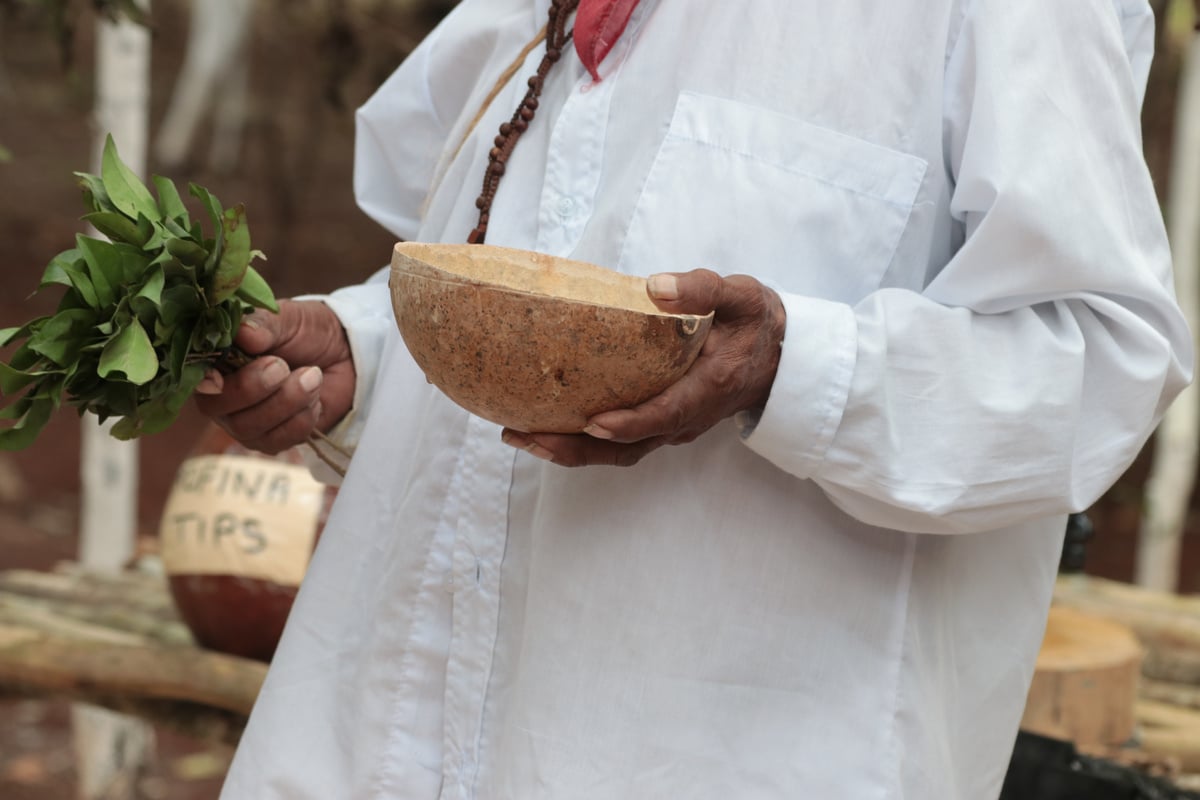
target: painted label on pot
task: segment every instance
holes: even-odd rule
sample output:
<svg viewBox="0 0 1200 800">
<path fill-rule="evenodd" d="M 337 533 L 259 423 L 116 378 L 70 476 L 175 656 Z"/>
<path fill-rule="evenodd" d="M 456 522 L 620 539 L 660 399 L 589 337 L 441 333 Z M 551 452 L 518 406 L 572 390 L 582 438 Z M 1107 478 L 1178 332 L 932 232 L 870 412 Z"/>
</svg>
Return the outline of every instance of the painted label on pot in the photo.
<svg viewBox="0 0 1200 800">
<path fill-rule="evenodd" d="M 168 574 L 230 575 L 265 580 L 288 586 L 300 585 L 314 546 L 325 489 L 304 467 L 255 457 L 224 455 L 190 457 L 181 466 L 164 509 L 160 529 L 163 563 Z"/>
</svg>

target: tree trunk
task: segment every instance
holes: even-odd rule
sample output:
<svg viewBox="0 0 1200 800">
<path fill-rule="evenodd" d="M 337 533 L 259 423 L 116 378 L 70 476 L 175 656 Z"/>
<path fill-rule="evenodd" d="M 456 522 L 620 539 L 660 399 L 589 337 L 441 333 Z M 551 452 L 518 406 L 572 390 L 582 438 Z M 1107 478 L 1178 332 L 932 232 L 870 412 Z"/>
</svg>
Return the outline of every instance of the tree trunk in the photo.
<svg viewBox="0 0 1200 800">
<path fill-rule="evenodd" d="M 1169 409 L 1157 433 L 1153 461 L 1146 485 L 1136 564 L 1136 583 L 1158 591 L 1175 591 L 1178 587 L 1180 550 L 1196 473 L 1198 427 L 1197 388 L 1189 385 Z M 1192 329 L 1195 341 L 1200 347 L 1200 275 L 1200 153 L 1200 49 L 1194 36 L 1185 56 L 1180 85 L 1169 187 L 1167 213 L 1179 304 Z"/>
<path fill-rule="evenodd" d="M 81 446 L 82 498 L 80 544 L 80 559 L 85 566 L 116 571 L 132 556 L 136 539 L 136 508 L 138 477 L 138 451 L 135 443 L 117 441 L 108 435 L 108 427 L 85 418 Z M 96 45 L 97 63 L 96 97 L 97 155 L 101 152 L 104 135 L 111 132 L 126 163 L 137 172 L 144 173 L 149 101 L 150 36 L 148 29 L 123 19 L 117 23 L 99 20 Z M 138 792 L 137 785 L 153 750 L 153 729 L 142 721 L 97 708 L 77 704 L 72 713 L 79 777 L 76 796 L 82 800 L 134 800 Z M 149 0 L 140 0 L 148 10 Z"/>
</svg>

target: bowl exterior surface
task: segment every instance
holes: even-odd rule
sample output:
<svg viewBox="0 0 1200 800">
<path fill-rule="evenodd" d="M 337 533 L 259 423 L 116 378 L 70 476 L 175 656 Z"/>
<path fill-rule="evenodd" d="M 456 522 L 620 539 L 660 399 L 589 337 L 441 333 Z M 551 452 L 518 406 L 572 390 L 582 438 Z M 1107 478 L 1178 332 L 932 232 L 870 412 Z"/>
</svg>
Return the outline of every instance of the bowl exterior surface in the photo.
<svg viewBox="0 0 1200 800">
<path fill-rule="evenodd" d="M 638 311 L 519 292 L 458 279 L 441 279 L 393 267 L 390 283 L 394 310 L 404 343 L 429 380 L 460 406 L 495 423 L 525 432 L 580 432 L 589 417 L 605 411 L 632 407 L 652 397 L 682 377 L 697 355 L 711 322 L 710 318 L 646 314 Z"/>
</svg>

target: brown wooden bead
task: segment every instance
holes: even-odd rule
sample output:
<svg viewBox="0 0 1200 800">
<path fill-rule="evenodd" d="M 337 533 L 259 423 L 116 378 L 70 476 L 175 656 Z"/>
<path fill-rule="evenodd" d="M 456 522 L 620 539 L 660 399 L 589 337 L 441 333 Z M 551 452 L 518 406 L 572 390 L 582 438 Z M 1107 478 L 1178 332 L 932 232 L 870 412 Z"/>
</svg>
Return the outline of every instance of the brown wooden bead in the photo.
<svg viewBox="0 0 1200 800">
<path fill-rule="evenodd" d="M 535 74 L 527 80 L 528 90 L 510 119 L 499 126 L 499 134 L 494 139 L 494 146 L 489 150 L 488 166 L 484 173 L 482 191 L 474 203 L 480 212 L 477 226 L 468 234 L 467 242 L 473 244 L 484 242 L 492 204 L 500 180 L 506 170 L 505 165 L 520 136 L 527 130 L 539 106 L 538 96 L 542 90 L 545 78 L 553 64 L 561 58 L 563 46 L 572 39 L 572 32 L 566 30 L 567 19 L 579 4 L 579 0 L 551 0 L 546 39 L 546 50 Z"/>
</svg>

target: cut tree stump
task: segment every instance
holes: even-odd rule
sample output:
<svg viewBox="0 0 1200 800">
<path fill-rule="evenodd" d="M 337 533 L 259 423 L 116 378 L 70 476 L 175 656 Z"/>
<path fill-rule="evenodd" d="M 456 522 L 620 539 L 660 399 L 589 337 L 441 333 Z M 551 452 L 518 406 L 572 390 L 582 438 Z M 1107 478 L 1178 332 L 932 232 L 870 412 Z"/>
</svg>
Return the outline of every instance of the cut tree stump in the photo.
<svg viewBox="0 0 1200 800">
<path fill-rule="evenodd" d="M 1130 740 L 1134 731 L 1134 714 L 1142 652 L 1135 635 L 1126 627 L 1105 619 L 1066 608 L 1052 608 L 1045 636 L 1039 655 L 1021 726 L 1025 730 L 1083 745 L 1119 745 Z"/>
</svg>

